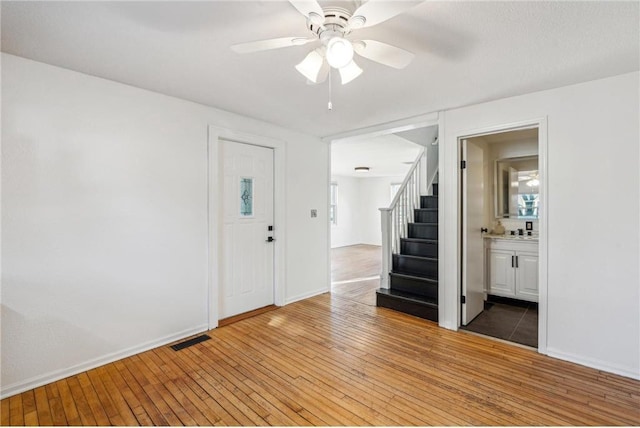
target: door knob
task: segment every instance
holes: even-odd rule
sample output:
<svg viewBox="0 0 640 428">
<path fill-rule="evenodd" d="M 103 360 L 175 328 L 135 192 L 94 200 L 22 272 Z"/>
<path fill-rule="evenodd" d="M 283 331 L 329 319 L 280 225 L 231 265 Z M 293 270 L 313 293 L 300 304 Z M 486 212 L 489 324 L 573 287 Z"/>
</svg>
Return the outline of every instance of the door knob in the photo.
<svg viewBox="0 0 640 428">
<path fill-rule="evenodd" d="M 275 238 L 271 237 L 268 237 L 266 241 L 264 242 L 271 242 L 275 241 Z"/>
<path fill-rule="evenodd" d="M 488 229 L 483 227 L 481 229 L 481 233 L 487 233 L 488 231 Z"/>
</svg>

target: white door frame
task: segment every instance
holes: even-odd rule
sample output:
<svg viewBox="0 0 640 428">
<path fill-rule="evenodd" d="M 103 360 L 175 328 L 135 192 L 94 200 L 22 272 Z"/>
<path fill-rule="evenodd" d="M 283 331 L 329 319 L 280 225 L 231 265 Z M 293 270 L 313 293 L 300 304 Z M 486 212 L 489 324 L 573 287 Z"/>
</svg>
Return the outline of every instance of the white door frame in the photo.
<svg viewBox="0 0 640 428">
<path fill-rule="evenodd" d="M 208 186 L 207 190 L 208 210 L 208 321 L 209 329 L 217 328 L 219 317 L 219 299 L 220 275 L 222 263 L 221 239 L 222 233 L 222 194 L 221 190 L 223 166 L 221 162 L 220 149 L 220 139 L 274 149 L 274 236 L 276 241 L 274 251 L 274 305 L 283 306 L 285 301 L 285 249 L 286 235 L 285 214 L 286 142 L 266 137 L 249 134 L 209 125 L 208 130 Z"/>
<path fill-rule="evenodd" d="M 547 354 L 548 292 L 548 201 L 547 197 L 548 191 L 547 167 L 548 163 L 547 117 L 540 118 L 482 128 L 456 133 L 455 137 L 456 145 L 455 149 L 457 159 L 456 163 L 457 169 L 455 176 L 457 180 L 457 207 L 458 217 L 455 234 L 446 238 L 449 242 L 456 242 L 455 251 L 457 276 L 456 287 L 456 299 L 452 301 L 446 301 L 448 305 L 446 311 L 455 315 L 456 324 L 452 328 L 456 331 L 460 325 L 461 316 L 461 275 L 459 274 L 461 265 L 461 241 L 458 236 L 462 219 L 460 185 L 461 176 L 460 161 L 460 146 L 461 140 L 485 135 L 530 128 L 538 128 L 538 147 L 540 186 L 539 190 L 540 206 L 538 219 L 539 237 L 538 251 L 539 255 L 539 284 L 538 329 L 538 353 Z M 441 156 L 441 160 L 445 157 Z"/>
</svg>

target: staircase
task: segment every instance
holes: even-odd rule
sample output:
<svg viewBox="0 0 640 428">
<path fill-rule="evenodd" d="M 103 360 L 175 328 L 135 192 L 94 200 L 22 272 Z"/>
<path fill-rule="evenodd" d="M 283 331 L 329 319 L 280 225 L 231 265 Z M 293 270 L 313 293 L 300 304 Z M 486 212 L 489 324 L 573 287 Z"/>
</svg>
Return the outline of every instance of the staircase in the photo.
<svg viewBox="0 0 640 428">
<path fill-rule="evenodd" d="M 413 209 L 413 221 L 406 224 L 406 237 L 399 237 L 399 247 L 392 254 L 392 266 L 389 275 L 389 288 L 381 288 L 377 290 L 376 295 L 377 306 L 395 310 L 437 322 L 438 317 L 438 183 L 432 183 L 432 196 L 420 196 L 420 208 Z"/>
</svg>

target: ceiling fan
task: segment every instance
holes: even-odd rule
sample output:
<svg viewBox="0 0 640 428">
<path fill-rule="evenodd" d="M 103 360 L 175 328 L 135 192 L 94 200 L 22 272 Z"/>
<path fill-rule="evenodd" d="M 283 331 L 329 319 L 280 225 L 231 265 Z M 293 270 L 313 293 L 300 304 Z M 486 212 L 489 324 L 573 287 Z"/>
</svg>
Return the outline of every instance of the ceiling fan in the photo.
<svg viewBox="0 0 640 428">
<path fill-rule="evenodd" d="M 414 59 L 414 54 L 403 49 L 374 40 L 351 40 L 352 31 L 381 23 L 400 14 L 425 0 L 409 1 L 388 1 L 375 0 L 348 2 L 331 2 L 336 4 L 323 7 L 315 0 L 288 0 L 298 11 L 307 18 L 306 27 L 314 35 L 310 37 L 285 37 L 238 44 L 231 46 L 231 50 L 242 54 L 293 46 L 300 46 L 317 41 L 321 41 L 320 46 L 310 51 L 306 56 L 295 68 L 312 83 L 322 83 L 327 77 L 331 68 L 339 69 L 342 85 L 350 82 L 361 74 L 363 70 L 353 61 L 354 52 L 362 57 L 399 70 L 405 67 Z M 355 5 L 352 11 L 344 7 L 349 5 Z"/>
</svg>

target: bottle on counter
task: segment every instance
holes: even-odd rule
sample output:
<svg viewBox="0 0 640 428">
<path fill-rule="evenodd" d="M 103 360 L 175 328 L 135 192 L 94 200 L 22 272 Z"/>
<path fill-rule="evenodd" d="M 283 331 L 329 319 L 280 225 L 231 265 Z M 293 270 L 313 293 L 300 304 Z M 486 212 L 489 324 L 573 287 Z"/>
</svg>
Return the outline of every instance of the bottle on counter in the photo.
<svg viewBox="0 0 640 428">
<path fill-rule="evenodd" d="M 505 229 L 500 220 L 498 220 L 491 233 L 495 235 L 504 235 L 505 233 Z"/>
</svg>

